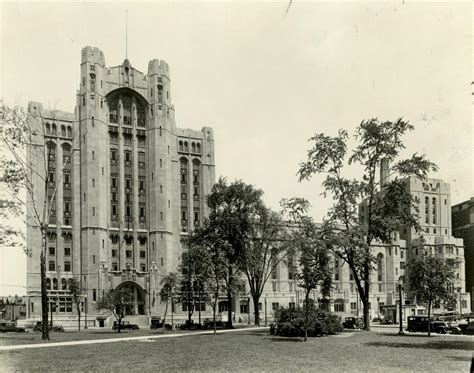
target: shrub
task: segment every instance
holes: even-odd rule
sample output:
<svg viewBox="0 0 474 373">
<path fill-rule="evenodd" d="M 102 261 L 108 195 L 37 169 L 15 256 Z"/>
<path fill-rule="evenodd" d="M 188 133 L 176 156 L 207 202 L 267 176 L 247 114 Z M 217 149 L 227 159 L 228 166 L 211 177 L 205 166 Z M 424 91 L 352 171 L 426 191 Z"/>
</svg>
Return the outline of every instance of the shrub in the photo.
<svg viewBox="0 0 474 373">
<path fill-rule="evenodd" d="M 289 337 L 300 337 L 304 336 L 305 309 L 296 309 L 280 308 L 275 313 L 275 323 L 271 325 L 270 330 L 272 334 Z M 331 335 L 342 331 L 342 326 L 339 317 L 327 311 L 318 308 L 310 308 L 308 318 L 308 336 L 312 337 L 317 336 Z"/>
</svg>

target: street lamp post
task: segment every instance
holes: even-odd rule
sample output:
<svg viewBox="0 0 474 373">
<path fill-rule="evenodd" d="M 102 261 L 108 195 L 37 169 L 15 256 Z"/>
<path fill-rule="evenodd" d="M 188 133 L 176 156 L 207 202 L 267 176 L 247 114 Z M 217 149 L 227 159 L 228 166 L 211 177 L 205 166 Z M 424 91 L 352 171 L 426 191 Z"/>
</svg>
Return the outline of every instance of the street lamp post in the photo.
<svg viewBox="0 0 474 373">
<path fill-rule="evenodd" d="M 462 288 L 460 287 L 458 288 L 459 296 L 459 305 L 460 317 L 462 317 Z"/>
<path fill-rule="evenodd" d="M 402 312 L 402 277 L 400 277 L 398 283 L 399 301 L 399 330 L 398 335 L 404 335 L 403 329 Z"/>
<path fill-rule="evenodd" d="M 88 329 L 87 320 L 87 294 L 85 294 L 84 297 L 84 306 L 85 322 L 84 329 Z"/>
</svg>

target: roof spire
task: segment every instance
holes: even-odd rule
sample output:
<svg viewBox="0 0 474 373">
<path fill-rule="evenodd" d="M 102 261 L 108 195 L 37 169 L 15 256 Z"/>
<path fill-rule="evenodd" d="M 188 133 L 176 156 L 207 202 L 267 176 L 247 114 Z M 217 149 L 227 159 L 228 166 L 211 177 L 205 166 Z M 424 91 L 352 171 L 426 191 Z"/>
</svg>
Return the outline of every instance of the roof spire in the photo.
<svg viewBox="0 0 474 373">
<path fill-rule="evenodd" d="M 126 59 L 128 59 L 128 9 L 126 9 L 126 33 L 125 38 L 126 40 L 125 39 L 126 45 Z"/>
</svg>

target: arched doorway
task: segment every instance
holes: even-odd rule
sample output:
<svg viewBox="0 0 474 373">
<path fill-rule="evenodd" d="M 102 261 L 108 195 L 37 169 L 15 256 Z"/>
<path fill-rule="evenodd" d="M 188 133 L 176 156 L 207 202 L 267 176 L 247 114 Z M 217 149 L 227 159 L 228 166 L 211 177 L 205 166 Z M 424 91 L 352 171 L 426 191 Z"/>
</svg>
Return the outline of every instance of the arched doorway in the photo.
<svg viewBox="0 0 474 373">
<path fill-rule="evenodd" d="M 139 285 L 135 282 L 131 281 L 126 281 L 117 286 L 116 290 L 120 290 L 123 291 L 123 294 L 125 306 L 125 315 L 145 315 L 145 300 L 146 298 L 144 289 Z"/>
</svg>

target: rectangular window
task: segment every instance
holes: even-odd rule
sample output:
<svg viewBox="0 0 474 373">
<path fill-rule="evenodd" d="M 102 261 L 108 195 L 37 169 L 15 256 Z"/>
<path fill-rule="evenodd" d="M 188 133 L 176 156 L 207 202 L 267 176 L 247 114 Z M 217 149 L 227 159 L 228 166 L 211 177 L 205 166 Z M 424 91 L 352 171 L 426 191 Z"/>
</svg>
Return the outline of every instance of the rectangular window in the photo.
<svg viewBox="0 0 474 373">
<path fill-rule="evenodd" d="M 70 261 L 65 261 L 64 264 L 64 271 L 69 272 L 71 271 L 71 265 Z"/>
<path fill-rule="evenodd" d="M 275 292 L 277 291 L 277 284 L 278 283 L 274 282 L 272 284 L 272 291 Z"/>
<path fill-rule="evenodd" d="M 92 255 L 92 263 L 95 264 L 95 255 Z"/>
<path fill-rule="evenodd" d="M 93 289 L 93 301 L 96 301 L 97 299 L 96 289 Z"/>
<path fill-rule="evenodd" d="M 126 250 L 126 258 L 131 258 L 132 256 L 132 251 L 130 250 Z"/>
<path fill-rule="evenodd" d="M 146 252 L 143 250 L 141 250 L 140 253 L 140 258 L 146 258 Z"/>
<path fill-rule="evenodd" d="M 49 247 L 49 255 L 55 255 L 55 247 Z"/>
<path fill-rule="evenodd" d="M 355 302 L 351 302 L 351 310 L 356 310 L 357 308 L 357 303 Z"/>
<path fill-rule="evenodd" d="M 71 248 L 69 247 L 64 247 L 64 256 L 70 256 L 71 254 Z"/>
<path fill-rule="evenodd" d="M 116 249 L 112 249 L 112 257 L 117 257 L 117 250 Z"/>
<path fill-rule="evenodd" d="M 272 305 L 272 310 L 274 311 L 278 309 L 279 307 L 279 303 L 277 302 L 273 302 Z"/>
<path fill-rule="evenodd" d="M 140 263 L 140 270 L 141 272 L 145 272 L 146 270 L 146 264 L 144 263 Z"/>
<path fill-rule="evenodd" d="M 49 271 L 55 271 L 55 261 L 49 261 L 49 265 L 48 267 Z"/>
<path fill-rule="evenodd" d="M 113 262 L 112 265 L 112 270 L 114 271 L 118 271 L 118 264 L 115 262 Z"/>
</svg>

